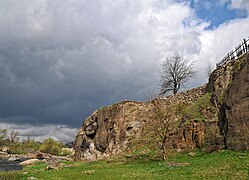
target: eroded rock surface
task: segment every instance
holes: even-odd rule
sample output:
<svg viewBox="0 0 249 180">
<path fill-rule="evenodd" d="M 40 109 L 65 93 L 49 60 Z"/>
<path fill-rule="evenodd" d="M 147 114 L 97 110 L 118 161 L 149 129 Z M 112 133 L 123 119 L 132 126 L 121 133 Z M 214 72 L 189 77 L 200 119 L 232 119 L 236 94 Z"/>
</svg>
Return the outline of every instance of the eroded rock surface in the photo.
<svg viewBox="0 0 249 180">
<path fill-rule="evenodd" d="M 169 105 L 181 103 L 190 104 L 206 94 L 206 90 L 204 86 L 197 88 L 174 95 L 162 98 L 157 98 L 150 102 L 134 102 L 126 101 L 107 107 L 98 110 L 85 120 L 77 135 L 75 142 L 75 149 L 74 160 L 88 160 L 90 161 L 103 158 L 104 158 L 110 155 L 119 153 L 126 149 L 133 140 L 139 138 L 144 126 L 154 115 L 154 100 L 161 104 L 161 108 L 167 108 Z M 203 145 L 205 141 L 205 134 L 207 122 L 201 122 L 193 120 L 184 125 L 184 122 L 179 123 L 179 126 L 176 131 L 171 133 L 169 142 L 169 146 L 179 149 L 183 149 L 199 147 Z M 204 110 L 203 114 L 208 114 L 208 110 Z M 217 122 L 211 125 L 217 127 Z"/>
<path fill-rule="evenodd" d="M 110 107 L 103 108 L 98 110 L 85 120 L 77 135 L 75 143 L 75 153 L 74 158 L 77 159 L 91 160 L 100 159 L 105 157 L 111 154 L 116 154 L 120 152 L 126 148 L 130 140 L 138 137 L 141 133 L 143 120 L 149 116 L 150 112 L 149 104 L 146 103 L 132 102 L 125 101 L 118 104 L 113 105 Z"/>
<path fill-rule="evenodd" d="M 239 150 L 244 150 L 249 149 L 249 54 L 246 55 L 235 61 L 229 62 L 223 66 L 216 69 L 211 75 L 209 80 L 208 89 L 212 94 L 212 101 L 215 105 L 218 112 L 219 118 L 219 122 L 220 132 L 224 139 L 224 144 L 225 148 Z"/>
</svg>

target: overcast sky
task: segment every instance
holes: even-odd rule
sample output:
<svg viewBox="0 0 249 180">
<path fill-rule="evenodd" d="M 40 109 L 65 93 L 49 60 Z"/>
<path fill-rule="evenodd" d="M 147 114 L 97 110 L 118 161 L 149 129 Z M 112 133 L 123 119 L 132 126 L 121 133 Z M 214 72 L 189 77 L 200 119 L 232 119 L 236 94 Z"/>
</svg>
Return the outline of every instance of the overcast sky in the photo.
<svg viewBox="0 0 249 180">
<path fill-rule="evenodd" d="M 66 141 L 73 140 L 76 131 L 81 125 L 83 120 L 99 107 L 108 105 L 125 99 L 130 100 L 142 101 L 147 94 L 158 89 L 160 78 L 160 65 L 165 58 L 177 52 L 194 61 L 198 74 L 197 78 L 189 83 L 188 89 L 207 83 L 205 68 L 209 63 L 213 66 L 245 38 L 249 37 L 249 0 L 243 0 L 117 0 L 4 0 L 0 0 L 0 128 L 5 128 L 18 130 L 20 135 L 32 135 L 41 139 L 49 136 Z"/>
</svg>

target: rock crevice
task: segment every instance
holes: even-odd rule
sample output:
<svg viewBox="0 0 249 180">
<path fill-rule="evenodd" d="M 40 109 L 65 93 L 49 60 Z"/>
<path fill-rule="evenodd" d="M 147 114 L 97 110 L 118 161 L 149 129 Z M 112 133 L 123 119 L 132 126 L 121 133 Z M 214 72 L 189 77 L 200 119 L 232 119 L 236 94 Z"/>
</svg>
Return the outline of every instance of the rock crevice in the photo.
<svg viewBox="0 0 249 180">
<path fill-rule="evenodd" d="M 216 108 L 218 112 L 219 123 L 220 133 L 224 138 L 224 144 L 226 149 L 242 150 L 249 149 L 249 136 L 248 132 L 249 128 L 249 83 L 249 54 L 246 54 L 239 59 L 235 61 L 231 61 L 223 66 L 216 69 L 211 75 L 209 79 L 208 89 L 212 94 L 212 101 Z"/>
</svg>

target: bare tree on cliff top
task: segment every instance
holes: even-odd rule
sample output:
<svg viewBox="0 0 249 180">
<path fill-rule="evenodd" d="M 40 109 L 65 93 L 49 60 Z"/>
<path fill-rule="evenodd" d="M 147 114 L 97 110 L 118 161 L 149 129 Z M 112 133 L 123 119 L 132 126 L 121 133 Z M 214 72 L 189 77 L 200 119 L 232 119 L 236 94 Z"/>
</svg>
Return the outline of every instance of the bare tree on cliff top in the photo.
<svg viewBox="0 0 249 180">
<path fill-rule="evenodd" d="M 195 77 L 196 73 L 196 72 L 193 67 L 193 63 L 179 55 L 180 54 L 175 54 L 174 56 L 166 58 L 162 65 L 161 80 L 160 96 L 161 95 L 163 95 L 170 91 L 173 91 L 174 94 L 176 94 L 180 88 L 186 84 L 186 82 Z"/>
</svg>

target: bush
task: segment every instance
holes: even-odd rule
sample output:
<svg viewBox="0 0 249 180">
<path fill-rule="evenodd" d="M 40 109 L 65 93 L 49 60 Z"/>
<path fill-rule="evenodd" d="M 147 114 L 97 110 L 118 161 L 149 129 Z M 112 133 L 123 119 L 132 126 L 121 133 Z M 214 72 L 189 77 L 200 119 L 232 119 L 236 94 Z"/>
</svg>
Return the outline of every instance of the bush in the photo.
<svg viewBox="0 0 249 180">
<path fill-rule="evenodd" d="M 65 156 L 72 155 L 72 153 L 73 153 L 71 149 L 67 148 L 62 148 L 61 152 L 60 153 L 61 156 Z"/>
<path fill-rule="evenodd" d="M 45 139 L 42 143 L 39 149 L 41 152 L 48 153 L 54 155 L 60 155 L 61 149 L 63 148 L 63 144 L 60 142 L 58 142 L 51 138 L 47 138 L 49 139 Z"/>
<path fill-rule="evenodd" d="M 39 150 L 41 143 L 34 140 L 33 140 L 27 139 L 29 140 L 25 140 L 22 142 L 22 146 L 24 150 L 25 149 L 29 152 L 30 151 Z"/>
<path fill-rule="evenodd" d="M 56 146 L 52 147 L 52 148 L 50 152 L 50 154 L 56 155 L 60 155 L 60 153 L 61 149 L 57 146 Z"/>
<path fill-rule="evenodd" d="M 6 145 L 8 140 L 7 139 L 7 129 L 0 129 L 0 147 Z"/>
</svg>

